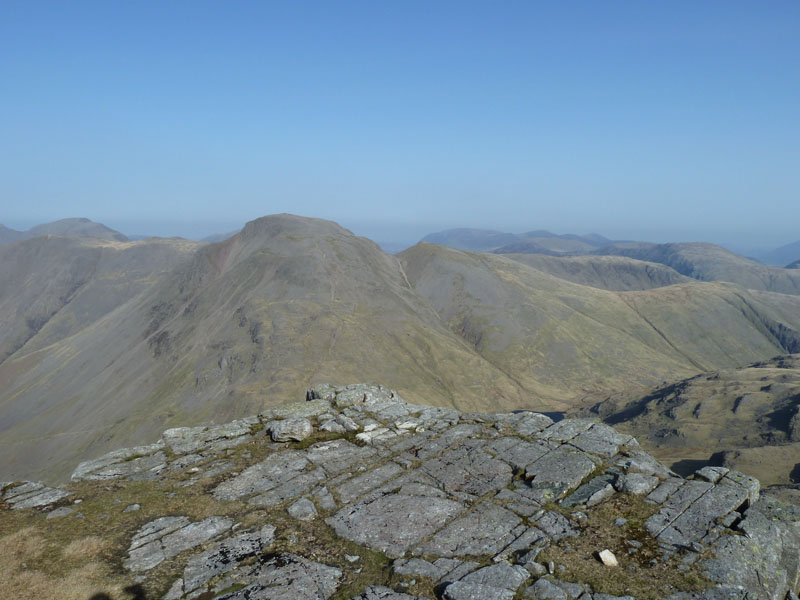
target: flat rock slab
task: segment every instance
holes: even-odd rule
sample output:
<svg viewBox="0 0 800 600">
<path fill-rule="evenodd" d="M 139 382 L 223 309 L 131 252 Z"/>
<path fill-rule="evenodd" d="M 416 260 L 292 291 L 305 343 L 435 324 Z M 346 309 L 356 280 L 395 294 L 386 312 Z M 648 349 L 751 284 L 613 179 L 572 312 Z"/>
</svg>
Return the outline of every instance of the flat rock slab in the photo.
<svg viewBox="0 0 800 600">
<path fill-rule="evenodd" d="M 63 499 L 73 494 L 63 490 L 52 488 L 44 488 L 46 489 L 31 494 L 24 497 L 19 497 L 9 501 L 13 510 L 17 510 L 31 508 L 35 508 L 50 505 Z"/>
<path fill-rule="evenodd" d="M 576 449 L 565 446 L 561 446 L 526 467 L 525 475 L 527 479 L 531 480 L 531 487 L 535 492 L 534 499 L 540 502 L 553 501 L 559 499 L 575 488 L 589 475 L 595 470 L 597 463 L 587 454 Z"/>
<path fill-rule="evenodd" d="M 147 524 L 133 537 L 128 553 L 128 558 L 123 565 L 126 569 L 135 572 L 139 572 L 148 570 L 183 551 L 201 544 L 229 530 L 233 524 L 232 520 L 220 517 L 210 517 L 198 522 L 192 523 L 185 517 L 163 517 Z"/>
<path fill-rule="evenodd" d="M 604 424 L 594 424 L 590 428 L 571 439 L 569 443 L 574 446 L 583 451 L 601 456 L 605 458 L 609 458 L 617 454 L 621 446 L 628 443 L 633 439 L 632 436 L 618 433 L 612 428 Z"/>
<path fill-rule="evenodd" d="M 163 442 L 154 444 L 117 450 L 109 453 L 97 459 L 80 463 L 71 476 L 71 481 L 92 480 L 110 480 L 129 476 L 141 472 L 151 472 L 158 475 L 166 468 L 166 455 L 161 451 L 165 446 Z"/>
<path fill-rule="evenodd" d="M 229 538 L 218 543 L 207 550 L 190 558 L 183 572 L 183 578 L 180 584 L 182 593 L 189 593 L 201 587 L 212 578 L 236 568 L 241 561 L 254 556 L 270 546 L 274 539 L 274 527 L 267 525 L 258 532 L 249 533 Z"/>
<path fill-rule="evenodd" d="M 272 489 L 264 493 L 255 496 L 248 500 L 248 504 L 263 506 L 272 506 L 280 503 L 286 500 L 302 495 L 319 483 L 326 479 L 326 475 L 322 469 L 314 469 L 310 471 L 304 471 L 284 481 L 280 482 Z"/>
<path fill-rule="evenodd" d="M 291 554 L 280 554 L 271 557 L 261 563 L 252 583 L 239 590 L 215 597 L 216 600 L 327 600 L 337 591 L 342 574 L 338 569 Z"/>
<path fill-rule="evenodd" d="M 668 496 L 659 512 L 651 516 L 645 523 L 645 528 L 653 537 L 657 537 L 677 519 L 698 499 L 714 487 L 712 483 L 701 481 L 687 481 Z"/>
<path fill-rule="evenodd" d="M 554 424 L 537 434 L 538 439 L 560 442 L 568 442 L 593 426 L 597 422 L 590 419 L 565 419 Z"/>
<path fill-rule="evenodd" d="M 559 446 L 557 443 L 536 440 L 532 442 L 523 441 L 515 437 L 505 437 L 493 441 L 486 445 L 487 450 L 494 453 L 498 459 L 505 461 L 515 469 L 522 470 L 528 465 L 533 463 Z"/>
<path fill-rule="evenodd" d="M 474 583 L 467 583 L 463 581 L 459 581 L 446 586 L 443 597 L 447 600 L 513 600 L 514 593 L 506 589 L 500 589 L 491 586 Z"/>
<path fill-rule="evenodd" d="M 428 599 L 403 593 L 397 592 L 389 588 L 381 586 L 369 586 L 363 594 L 354 597 L 349 600 L 428 600 Z"/>
<path fill-rule="evenodd" d="M 506 563 L 500 563 L 482 568 L 467 575 L 459 581 L 472 584 L 479 584 L 499 589 L 509 590 L 514 592 L 531 576 L 525 569 L 518 565 L 513 565 Z"/>
<path fill-rule="evenodd" d="M 339 536 L 382 552 L 391 558 L 398 558 L 418 542 L 437 531 L 449 520 L 463 511 L 465 507 L 460 503 L 449 499 L 398 494 L 390 494 L 373 500 L 359 503 L 344 508 L 326 520 Z"/>
<path fill-rule="evenodd" d="M 313 520 L 318 514 L 315 506 L 312 501 L 306 498 L 301 498 L 287 508 L 287 512 L 294 518 L 298 520 L 305 521 Z"/>
<path fill-rule="evenodd" d="M 457 447 L 438 458 L 430 460 L 422 465 L 422 471 L 434 478 L 446 492 L 461 492 L 481 496 L 487 493 L 507 486 L 513 478 L 512 468 L 506 463 L 493 457 L 481 448 L 465 448 Z"/>
<path fill-rule="evenodd" d="M 342 503 L 348 503 L 366 494 L 402 472 L 403 468 L 395 463 L 391 462 L 356 476 L 348 480 L 334 490 L 339 497 Z"/>
<path fill-rule="evenodd" d="M 231 422 L 227 424 L 196 427 L 184 427 L 168 429 L 161 435 L 164 441 L 174 454 L 189 454 L 208 447 L 218 450 L 233 447 L 249 440 L 252 427 L 258 422 L 258 418 L 249 418 Z"/>
<path fill-rule="evenodd" d="M 264 460 L 248 468 L 240 474 L 232 479 L 224 482 L 215 488 L 213 495 L 219 500 L 235 500 L 243 497 L 270 490 L 288 481 L 302 472 L 309 466 L 309 462 L 304 453 L 300 451 L 287 450 L 271 454 Z"/>
<path fill-rule="evenodd" d="M 521 523 L 521 518 L 512 512 L 495 504 L 485 502 L 477 505 L 474 509 L 451 523 L 420 548 L 421 553 L 445 557 L 491 555 L 497 554 L 517 537 L 512 531 Z"/>
<path fill-rule="evenodd" d="M 736 485 L 718 485 L 710 489 L 689 506 L 685 511 L 658 534 L 659 541 L 668 543 L 677 546 L 688 547 L 694 542 L 699 542 L 721 518 L 741 506 L 748 496 L 748 490 L 742 486 Z"/>
<path fill-rule="evenodd" d="M 307 458 L 314 464 L 323 468 L 328 475 L 332 476 L 355 467 L 368 465 L 373 462 L 377 454 L 375 448 L 358 446 L 343 439 L 318 443 L 309 447 L 306 453 Z"/>
</svg>

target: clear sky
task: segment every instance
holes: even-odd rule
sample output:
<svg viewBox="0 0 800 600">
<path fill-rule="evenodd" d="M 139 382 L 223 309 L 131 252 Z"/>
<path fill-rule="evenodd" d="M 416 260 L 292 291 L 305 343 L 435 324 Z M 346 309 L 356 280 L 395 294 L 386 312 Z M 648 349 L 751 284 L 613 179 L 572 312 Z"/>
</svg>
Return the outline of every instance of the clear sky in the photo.
<svg viewBox="0 0 800 600">
<path fill-rule="evenodd" d="M 67 216 L 85 216 L 129 233 L 199 235 L 231 229 L 264 214 L 287 212 L 334 219 L 359 233 L 398 242 L 449 226 L 487 227 L 519 232 L 534 229 L 652 239 L 744 240 L 755 245 L 777 246 L 800 238 L 800 1 L 456 2 L 346 2 L 64 1 L 6 0 L 0 4 L 0 222 L 19 228 Z"/>
</svg>

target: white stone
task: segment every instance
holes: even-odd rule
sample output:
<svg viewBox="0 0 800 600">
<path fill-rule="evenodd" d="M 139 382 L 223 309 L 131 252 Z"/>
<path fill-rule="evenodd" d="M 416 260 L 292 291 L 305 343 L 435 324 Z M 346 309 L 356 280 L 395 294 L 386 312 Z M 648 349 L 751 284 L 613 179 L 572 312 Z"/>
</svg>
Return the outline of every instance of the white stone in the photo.
<svg viewBox="0 0 800 600">
<path fill-rule="evenodd" d="M 607 549 L 605 549 L 599 552 L 598 556 L 601 561 L 605 566 L 614 567 L 618 566 L 618 562 L 613 552 Z"/>
</svg>

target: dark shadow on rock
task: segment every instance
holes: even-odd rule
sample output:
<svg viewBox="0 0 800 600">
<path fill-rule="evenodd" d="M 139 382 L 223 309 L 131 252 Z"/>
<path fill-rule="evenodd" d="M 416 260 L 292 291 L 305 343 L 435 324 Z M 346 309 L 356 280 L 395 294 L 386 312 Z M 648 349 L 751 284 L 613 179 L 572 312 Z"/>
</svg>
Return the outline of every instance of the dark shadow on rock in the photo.
<svg viewBox="0 0 800 600">
<path fill-rule="evenodd" d="M 683 477 L 687 477 L 692 474 L 697 470 L 710 464 L 709 460 L 685 459 L 674 462 L 670 467 L 674 472 Z"/>
<path fill-rule="evenodd" d="M 126 587 L 123 591 L 127 594 L 132 595 L 132 600 L 147 600 L 145 592 L 143 587 L 138 584 Z"/>
<path fill-rule="evenodd" d="M 565 418 L 565 412 L 561 411 L 550 411 L 546 412 L 541 412 L 555 422 L 559 422 Z"/>
<path fill-rule="evenodd" d="M 797 463 L 792 470 L 789 475 L 790 479 L 793 483 L 800 483 L 800 463 Z"/>
<path fill-rule="evenodd" d="M 139 584 L 135 584 L 122 589 L 126 600 L 147 600 L 147 597 L 143 587 Z M 109 595 L 100 591 L 89 598 L 89 600 L 115 600 Z"/>
</svg>

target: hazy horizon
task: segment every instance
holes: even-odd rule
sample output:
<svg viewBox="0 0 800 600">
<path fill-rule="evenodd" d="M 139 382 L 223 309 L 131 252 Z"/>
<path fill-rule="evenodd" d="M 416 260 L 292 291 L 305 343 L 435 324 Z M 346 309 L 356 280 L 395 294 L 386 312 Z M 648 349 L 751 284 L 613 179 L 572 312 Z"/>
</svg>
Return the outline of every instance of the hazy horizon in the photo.
<svg viewBox="0 0 800 600">
<path fill-rule="evenodd" d="M 582 230 L 568 226 L 557 228 L 533 224 L 529 227 L 511 226 L 493 227 L 487 224 L 431 223 L 406 223 L 372 222 L 353 220 L 348 221 L 331 218 L 336 222 L 360 236 L 366 237 L 382 245 L 408 247 L 418 242 L 426 235 L 449 229 L 463 228 L 476 229 L 488 229 L 519 234 L 535 230 L 545 230 L 557 234 L 575 234 L 579 235 L 598 234 L 613 240 L 629 240 L 659 243 L 678 242 L 708 242 L 717 244 L 742 254 L 766 252 L 800 240 L 800 234 L 783 238 L 742 234 L 739 238 L 735 232 L 719 232 L 663 231 L 643 229 L 637 230 Z M 272 213 L 266 213 L 241 222 L 228 221 L 208 222 L 149 221 L 145 220 L 131 221 L 99 220 L 86 215 L 72 215 L 101 223 L 130 237 L 148 236 L 163 237 L 181 237 L 198 240 L 215 235 L 238 231 L 249 221 Z M 0 224 L 21 231 L 43 223 L 58 220 L 54 218 L 35 222 L 31 220 L 3 221 L 0 216 Z M 299 216 L 324 218 L 308 214 Z"/>
<path fill-rule="evenodd" d="M 255 217 L 286 212 L 335 220 L 355 232 L 385 243 L 412 243 L 427 233 L 458 226 L 518 232 L 534 229 L 653 241 L 707 241 L 745 248 L 774 248 L 797 240 L 800 211 L 800 120 L 800 4 L 782 1 L 761 5 L 725 2 L 646 4 L 580 2 L 567 5 L 536 3 L 424 3 L 380 4 L 345 1 L 333 4 L 242 3 L 232 6 L 209 3 L 21 3 L 0 7 L 0 75 L 6 83 L 1 110 L 0 220 L 18 229 L 64 217 L 85 216 L 126 233 L 198 237 L 233 230 Z"/>
</svg>

